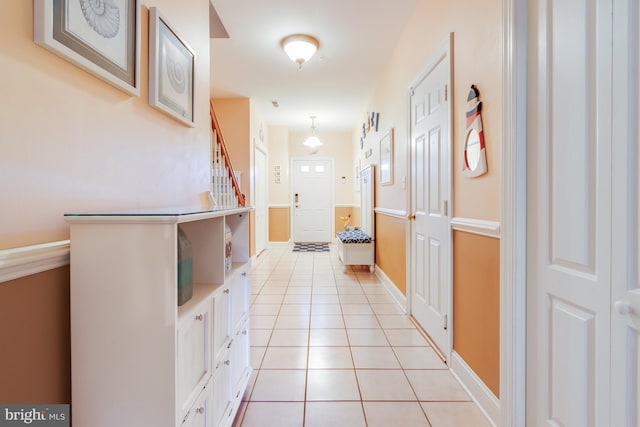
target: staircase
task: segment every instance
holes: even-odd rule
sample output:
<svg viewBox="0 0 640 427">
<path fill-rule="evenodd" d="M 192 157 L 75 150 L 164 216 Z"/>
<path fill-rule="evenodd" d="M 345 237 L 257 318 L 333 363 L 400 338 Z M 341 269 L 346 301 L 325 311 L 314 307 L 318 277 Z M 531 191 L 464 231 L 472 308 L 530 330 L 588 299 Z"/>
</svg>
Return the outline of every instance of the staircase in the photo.
<svg viewBox="0 0 640 427">
<path fill-rule="evenodd" d="M 216 203 L 219 208 L 235 208 L 245 206 L 245 196 L 241 191 L 240 187 L 236 178 L 235 172 L 228 154 L 221 130 L 215 114 L 212 101 L 210 101 L 210 111 L 212 130 L 212 193 Z"/>
</svg>

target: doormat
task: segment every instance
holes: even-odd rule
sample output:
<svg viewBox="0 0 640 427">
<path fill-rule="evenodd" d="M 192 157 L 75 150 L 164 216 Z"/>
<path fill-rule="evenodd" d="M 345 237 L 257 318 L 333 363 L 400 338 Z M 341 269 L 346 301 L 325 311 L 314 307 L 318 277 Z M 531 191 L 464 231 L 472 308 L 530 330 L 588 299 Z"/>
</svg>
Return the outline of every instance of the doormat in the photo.
<svg viewBox="0 0 640 427">
<path fill-rule="evenodd" d="M 295 252 L 330 252 L 329 245 L 326 243 L 303 243 L 301 244 L 295 244 L 292 251 Z"/>
</svg>

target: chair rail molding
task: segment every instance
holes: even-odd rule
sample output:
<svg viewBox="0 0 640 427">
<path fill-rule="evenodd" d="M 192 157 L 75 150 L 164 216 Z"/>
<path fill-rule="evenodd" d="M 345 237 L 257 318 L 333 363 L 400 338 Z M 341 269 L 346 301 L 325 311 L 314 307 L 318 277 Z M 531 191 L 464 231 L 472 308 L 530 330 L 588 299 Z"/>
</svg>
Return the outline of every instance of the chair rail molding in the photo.
<svg viewBox="0 0 640 427">
<path fill-rule="evenodd" d="M 452 229 L 458 231 L 462 231 L 483 236 L 496 238 L 500 238 L 500 223 L 498 222 L 485 220 L 471 219 L 469 218 L 453 217 L 450 222 Z"/>
<path fill-rule="evenodd" d="M 61 241 L 8 249 L 0 250 L 0 283 L 9 281 L 42 272 L 60 267 L 69 265 L 70 244 L 69 240 Z"/>
<path fill-rule="evenodd" d="M 406 219 L 407 215 L 407 211 L 405 210 L 398 210 L 385 208 L 377 207 L 374 210 L 376 214 L 379 214 L 397 218 Z"/>
</svg>

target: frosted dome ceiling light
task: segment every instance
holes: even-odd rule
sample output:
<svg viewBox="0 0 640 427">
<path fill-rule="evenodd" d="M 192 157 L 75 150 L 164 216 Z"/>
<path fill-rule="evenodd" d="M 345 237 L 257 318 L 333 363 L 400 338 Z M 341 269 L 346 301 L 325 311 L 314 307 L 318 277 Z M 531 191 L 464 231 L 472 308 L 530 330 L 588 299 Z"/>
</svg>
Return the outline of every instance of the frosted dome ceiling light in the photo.
<svg viewBox="0 0 640 427">
<path fill-rule="evenodd" d="M 296 35 L 291 35 L 284 38 L 281 43 L 283 49 L 292 61 L 298 64 L 301 69 L 302 64 L 309 60 L 315 53 L 319 47 L 319 43 L 317 39 L 311 36 L 302 34 L 294 34 Z"/>
</svg>

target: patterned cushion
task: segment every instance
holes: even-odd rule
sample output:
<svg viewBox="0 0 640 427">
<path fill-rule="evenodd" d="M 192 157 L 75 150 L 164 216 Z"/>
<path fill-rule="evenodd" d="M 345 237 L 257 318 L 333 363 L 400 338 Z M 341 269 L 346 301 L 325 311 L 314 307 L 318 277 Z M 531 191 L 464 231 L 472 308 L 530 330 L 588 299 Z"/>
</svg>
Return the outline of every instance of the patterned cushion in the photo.
<svg viewBox="0 0 640 427">
<path fill-rule="evenodd" d="M 369 243 L 372 241 L 369 235 L 367 235 L 364 231 L 360 230 L 354 230 L 352 231 L 338 232 L 337 235 L 339 239 L 340 239 L 342 243 Z"/>
</svg>

